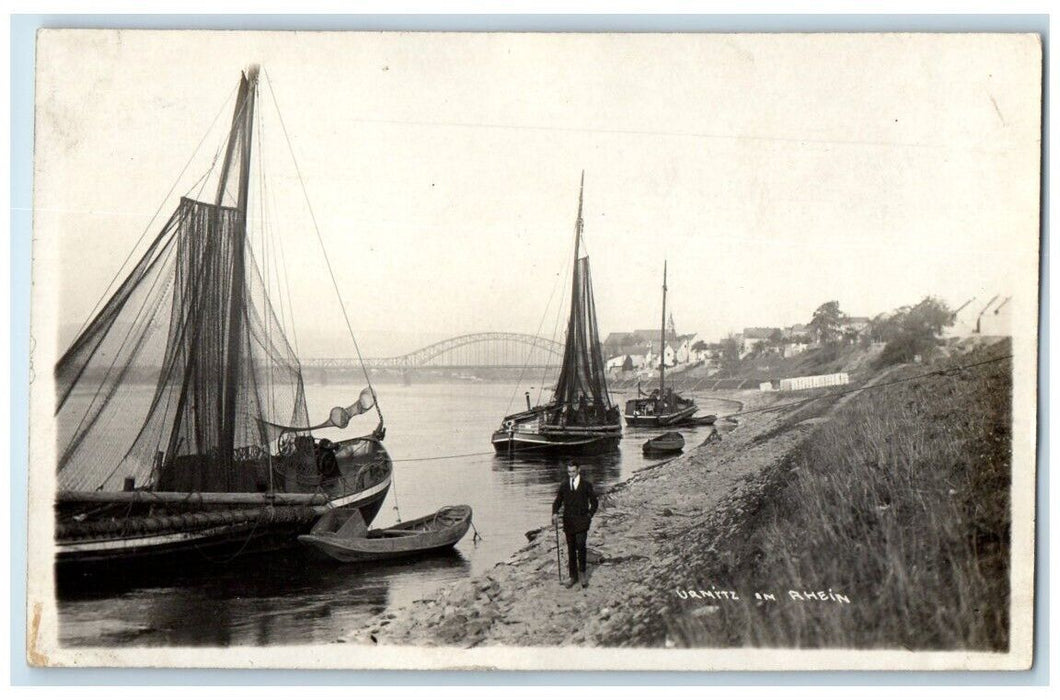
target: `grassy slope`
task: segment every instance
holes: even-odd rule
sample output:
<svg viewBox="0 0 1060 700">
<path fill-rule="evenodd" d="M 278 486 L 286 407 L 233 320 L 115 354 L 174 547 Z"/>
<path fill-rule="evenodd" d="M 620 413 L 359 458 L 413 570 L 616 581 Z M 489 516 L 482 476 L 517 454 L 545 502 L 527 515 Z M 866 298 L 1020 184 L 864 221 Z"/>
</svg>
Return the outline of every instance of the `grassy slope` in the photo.
<svg viewBox="0 0 1060 700">
<path fill-rule="evenodd" d="M 933 376 L 865 392 L 840 408 L 792 457 L 770 471 L 739 520 L 720 526 L 709 543 L 687 556 L 686 580 L 741 592 L 741 600 L 680 605 L 665 621 L 669 638 L 683 646 L 761 645 L 766 646 L 1005 650 L 1008 644 L 1011 363 L 1004 360 L 957 373 Z M 851 604 L 791 600 L 787 590 L 841 592 Z M 945 361 L 946 366 L 1004 355 L 1010 351 L 1007 343 Z M 902 367 L 887 380 L 922 374 L 926 367 Z M 777 602 L 754 601 L 753 591 L 775 592 Z"/>
</svg>

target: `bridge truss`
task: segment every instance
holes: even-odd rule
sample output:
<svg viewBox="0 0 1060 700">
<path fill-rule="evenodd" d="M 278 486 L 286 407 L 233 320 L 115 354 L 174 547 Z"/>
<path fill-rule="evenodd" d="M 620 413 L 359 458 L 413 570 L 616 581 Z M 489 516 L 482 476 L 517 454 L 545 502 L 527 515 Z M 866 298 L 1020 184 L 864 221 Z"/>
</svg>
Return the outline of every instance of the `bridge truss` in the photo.
<svg viewBox="0 0 1060 700">
<path fill-rule="evenodd" d="M 541 367 L 558 365 L 562 358 L 564 346 L 552 340 L 533 335 L 518 333 L 491 332 L 462 335 L 441 341 L 404 355 L 386 358 L 364 358 L 364 365 L 371 369 L 453 368 L 468 367 Z M 303 367 L 315 369 L 351 369 L 360 368 L 356 358 L 322 358 L 302 360 Z"/>
</svg>

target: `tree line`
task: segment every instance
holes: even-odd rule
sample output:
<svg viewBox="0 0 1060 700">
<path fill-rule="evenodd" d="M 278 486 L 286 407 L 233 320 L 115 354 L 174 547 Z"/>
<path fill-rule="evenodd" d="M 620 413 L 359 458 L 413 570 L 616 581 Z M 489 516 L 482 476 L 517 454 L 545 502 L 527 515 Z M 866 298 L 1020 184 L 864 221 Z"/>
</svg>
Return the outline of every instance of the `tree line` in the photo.
<svg viewBox="0 0 1060 700">
<path fill-rule="evenodd" d="M 763 341 L 763 348 L 779 348 L 786 342 L 800 342 L 819 345 L 820 351 L 834 359 L 843 347 L 857 343 L 864 347 L 874 343 L 883 343 L 884 347 L 876 362 L 878 367 L 927 359 L 941 343 L 943 330 L 953 324 L 956 315 L 944 301 L 930 295 L 914 305 L 901 307 L 892 311 L 879 314 L 870 320 L 867 327 L 859 332 L 849 326 L 850 317 L 843 312 L 837 299 L 819 305 L 808 322 L 806 334 L 785 339 L 779 329 L 774 330 L 770 337 Z M 720 342 L 720 359 L 723 373 L 731 377 L 739 373 L 743 344 L 737 335 L 731 334 Z"/>
</svg>

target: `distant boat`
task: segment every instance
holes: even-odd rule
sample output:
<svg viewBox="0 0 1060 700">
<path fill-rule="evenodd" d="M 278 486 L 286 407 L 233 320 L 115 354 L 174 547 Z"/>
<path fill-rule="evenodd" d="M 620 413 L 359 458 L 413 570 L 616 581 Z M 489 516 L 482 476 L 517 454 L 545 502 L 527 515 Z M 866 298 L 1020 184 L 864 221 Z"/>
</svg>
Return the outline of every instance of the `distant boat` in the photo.
<svg viewBox="0 0 1060 700">
<path fill-rule="evenodd" d="M 579 257 L 583 225 L 582 210 L 584 183 L 583 172 L 578 205 L 571 304 L 562 367 L 551 401 L 544 405 L 532 407 L 527 397 L 527 410 L 505 416 L 499 429 L 492 434 L 492 444 L 499 455 L 520 452 L 554 455 L 599 454 L 616 449 L 621 438 L 622 431 L 618 407 L 612 404 L 607 388 L 605 368 L 598 332 L 588 256 Z"/>
<path fill-rule="evenodd" d="M 184 197 L 146 253 L 56 364 L 56 423 L 59 428 L 55 533 L 58 566 L 103 566 L 120 576 L 126 564 L 225 563 L 242 556 L 293 546 L 324 512 L 355 512 L 368 523 L 375 517 L 391 485 L 392 462 L 382 442 L 386 430 L 370 383 L 353 406 L 333 408 L 327 421 L 310 424 L 300 362 L 282 329 L 278 309 L 269 298 L 268 272 L 259 268 L 247 234 L 253 142 L 259 71 L 255 66 L 242 75 L 212 202 Z M 347 427 L 352 417 L 375 407 L 380 422 L 370 435 L 332 442 L 313 438 L 312 430 Z"/>
<path fill-rule="evenodd" d="M 660 387 L 647 396 L 628 400 L 625 407 L 625 419 L 628 426 L 635 427 L 663 427 L 684 424 L 699 409 L 694 401 L 682 397 L 672 389 L 665 387 L 666 304 L 666 265 L 664 261 L 662 316 L 660 347 Z"/>
<path fill-rule="evenodd" d="M 332 558 L 344 562 L 375 561 L 428 554 L 452 548 L 467 532 L 471 524 L 472 510 L 469 505 L 446 506 L 433 514 L 385 528 L 368 531 L 367 527 L 357 511 L 335 510 L 322 517 L 309 534 L 299 536 L 299 541 L 314 548 Z"/>
<path fill-rule="evenodd" d="M 645 455 L 656 454 L 665 454 L 681 452 L 686 442 L 680 432 L 668 432 L 651 439 L 645 442 L 643 446 L 643 451 Z"/>
</svg>

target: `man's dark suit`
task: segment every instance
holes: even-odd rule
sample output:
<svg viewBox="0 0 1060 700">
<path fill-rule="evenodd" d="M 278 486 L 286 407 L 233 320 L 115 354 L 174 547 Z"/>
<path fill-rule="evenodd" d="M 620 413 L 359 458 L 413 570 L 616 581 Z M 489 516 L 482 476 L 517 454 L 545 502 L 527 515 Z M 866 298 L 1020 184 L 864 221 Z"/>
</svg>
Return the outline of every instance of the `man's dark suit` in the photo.
<svg viewBox="0 0 1060 700">
<path fill-rule="evenodd" d="M 572 491 L 570 478 L 565 478 L 561 484 L 552 507 L 553 515 L 563 508 L 563 526 L 566 538 L 568 551 L 568 566 L 571 579 L 577 580 L 579 572 L 584 573 L 586 569 L 587 535 L 591 520 L 597 510 L 598 502 L 592 484 L 581 474 L 577 488 Z"/>
</svg>

